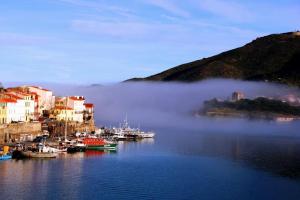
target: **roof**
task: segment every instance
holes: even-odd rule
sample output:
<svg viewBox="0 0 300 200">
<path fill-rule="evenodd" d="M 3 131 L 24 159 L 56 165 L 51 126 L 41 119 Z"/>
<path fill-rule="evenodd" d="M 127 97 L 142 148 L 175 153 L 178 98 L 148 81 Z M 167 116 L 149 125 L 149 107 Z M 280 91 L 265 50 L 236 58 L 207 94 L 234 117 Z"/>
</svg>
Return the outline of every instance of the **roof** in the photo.
<svg viewBox="0 0 300 200">
<path fill-rule="evenodd" d="M 16 101 L 8 98 L 1 98 L 0 101 L 0 103 L 16 103 Z"/>
<path fill-rule="evenodd" d="M 95 106 L 91 103 L 86 103 L 83 105 L 87 108 L 91 108 Z"/>
<path fill-rule="evenodd" d="M 29 87 L 39 89 L 39 90 L 50 91 L 50 90 L 42 88 L 43 87 L 33 86 L 27 86 Z"/>
<path fill-rule="evenodd" d="M 72 108 L 63 106 L 57 106 L 53 109 L 60 110 L 74 110 Z"/>
<path fill-rule="evenodd" d="M 70 96 L 69 99 L 76 101 L 81 101 L 85 100 L 85 98 L 81 96 Z"/>
<path fill-rule="evenodd" d="M 14 94 L 9 93 L 5 93 L 6 96 L 10 96 L 10 98 L 5 98 L 8 99 L 12 98 L 16 99 L 21 100 L 22 98 Z"/>
</svg>

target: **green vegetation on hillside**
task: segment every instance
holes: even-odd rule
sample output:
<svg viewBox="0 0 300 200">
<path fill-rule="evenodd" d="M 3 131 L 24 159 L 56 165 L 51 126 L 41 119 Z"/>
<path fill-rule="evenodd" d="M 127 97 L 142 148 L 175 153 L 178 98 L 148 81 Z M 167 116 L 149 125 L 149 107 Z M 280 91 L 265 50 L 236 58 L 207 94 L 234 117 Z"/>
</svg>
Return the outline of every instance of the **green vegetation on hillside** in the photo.
<svg viewBox="0 0 300 200">
<path fill-rule="evenodd" d="M 247 80 L 254 80 L 269 81 L 287 84 L 300 86 L 300 36 L 299 32 L 288 32 L 290 33 L 276 34 L 258 38 L 242 47 L 225 52 L 218 55 L 181 65 L 149 77 L 140 79 L 136 78 L 129 80 L 132 81 L 144 80 L 149 81 L 181 81 L 190 82 L 197 81 L 209 78 L 229 78 Z"/>
<path fill-rule="evenodd" d="M 229 101 L 219 101 L 215 99 L 209 101 L 205 101 L 204 103 L 204 107 L 205 111 L 208 111 L 212 109 L 222 110 L 227 109 L 239 111 L 250 112 L 270 113 L 277 114 L 296 116 L 300 116 L 300 107 L 296 106 L 292 106 L 287 103 L 277 100 L 273 100 L 261 97 L 260 97 L 253 100 L 247 99 L 242 99 L 238 101 L 233 102 Z"/>
</svg>

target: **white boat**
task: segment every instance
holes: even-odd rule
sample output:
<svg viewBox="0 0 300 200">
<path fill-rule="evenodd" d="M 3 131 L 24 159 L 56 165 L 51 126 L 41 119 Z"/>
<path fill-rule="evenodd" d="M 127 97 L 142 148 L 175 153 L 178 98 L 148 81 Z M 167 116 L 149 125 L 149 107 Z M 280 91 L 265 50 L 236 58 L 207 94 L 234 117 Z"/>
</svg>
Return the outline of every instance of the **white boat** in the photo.
<svg viewBox="0 0 300 200">
<path fill-rule="evenodd" d="M 113 138 L 118 140 L 133 139 L 151 138 L 154 138 L 155 134 L 154 132 L 146 132 L 139 130 L 141 129 L 135 128 L 131 128 L 128 123 L 127 118 L 126 118 L 123 123 L 120 124 L 120 128 L 114 128 L 113 130 L 113 134 L 114 132 Z"/>
<path fill-rule="evenodd" d="M 58 155 L 58 149 L 47 146 L 44 144 L 40 143 L 38 146 L 38 150 L 37 152 L 29 151 L 23 151 L 21 152 L 22 156 L 29 158 L 56 158 Z"/>
<path fill-rule="evenodd" d="M 155 137 L 155 133 L 153 132 L 141 132 L 139 133 L 142 138 L 154 138 Z"/>
<path fill-rule="evenodd" d="M 114 133 L 114 134 L 112 138 L 116 140 L 126 140 L 126 137 L 122 130 L 119 131 Z"/>
</svg>

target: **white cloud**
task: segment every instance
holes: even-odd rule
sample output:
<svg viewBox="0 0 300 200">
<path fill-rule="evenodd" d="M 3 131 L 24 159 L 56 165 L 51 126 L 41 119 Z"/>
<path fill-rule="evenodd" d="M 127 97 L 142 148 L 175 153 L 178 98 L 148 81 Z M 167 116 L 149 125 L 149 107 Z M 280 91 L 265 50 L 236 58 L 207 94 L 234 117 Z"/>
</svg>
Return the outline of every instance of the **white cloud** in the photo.
<svg viewBox="0 0 300 200">
<path fill-rule="evenodd" d="M 26 45 L 43 44 L 49 42 L 50 38 L 39 36 L 34 36 L 30 35 L 22 34 L 7 32 L 0 32 L 0 44 L 5 45 Z"/>
<path fill-rule="evenodd" d="M 145 0 L 144 2 L 151 5 L 155 6 L 171 13 L 178 16 L 183 17 L 190 17 L 190 13 L 187 11 L 183 9 L 173 1 L 167 0 Z"/>
<path fill-rule="evenodd" d="M 124 7 L 118 6 L 112 4 L 108 1 L 104 2 L 100 2 L 88 0 L 58 0 L 58 1 L 69 4 L 73 5 L 90 9 L 94 10 L 98 12 L 110 12 L 121 16 L 128 17 L 133 17 L 134 15 L 131 10 L 128 9 Z"/>
<path fill-rule="evenodd" d="M 211 13 L 221 17 L 224 17 L 228 19 L 240 22 L 250 21 L 253 20 L 254 16 L 246 7 L 241 4 L 238 3 L 233 1 L 215 0 L 202 0 L 200 1 L 196 0 L 192 0 L 192 1 L 195 5 L 199 6 L 199 8 L 203 10 Z"/>
<path fill-rule="evenodd" d="M 89 33 L 121 39 L 133 39 L 137 40 L 141 39 L 154 38 L 158 36 L 172 37 L 172 32 L 180 32 L 185 30 L 180 28 L 182 28 L 175 24 L 148 23 L 137 21 L 109 21 L 81 20 L 73 20 L 71 26 L 74 30 L 82 32 Z"/>
</svg>

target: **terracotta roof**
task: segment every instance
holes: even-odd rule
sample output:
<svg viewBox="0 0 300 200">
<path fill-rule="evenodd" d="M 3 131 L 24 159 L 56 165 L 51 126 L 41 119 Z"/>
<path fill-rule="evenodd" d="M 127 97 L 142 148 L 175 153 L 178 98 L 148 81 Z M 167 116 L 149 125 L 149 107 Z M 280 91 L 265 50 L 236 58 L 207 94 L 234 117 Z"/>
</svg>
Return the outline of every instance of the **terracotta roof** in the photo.
<svg viewBox="0 0 300 200">
<path fill-rule="evenodd" d="M 30 87 L 42 90 L 46 91 L 50 91 L 50 90 L 42 88 L 43 87 L 33 86 L 27 86 Z"/>
<path fill-rule="evenodd" d="M 0 98 L 0 103 L 16 103 L 16 101 L 8 98 L 2 98 L 1 100 Z"/>
<path fill-rule="evenodd" d="M 14 94 L 9 93 L 5 93 L 5 95 L 10 96 L 10 98 L 18 99 L 22 99 L 22 98 Z M 8 97 L 7 99 L 9 99 Z"/>
<path fill-rule="evenodd" d="M 83 105 L 87 108 L 91 108 L 95 106 L 91 103 L 86 103 Z"/>
<path fill-rule="evenodd" d="M 85 100 L 85 98 L 80 96 L 81 97 L 72 96 L 68 97 L 72 100 L 77 101 L 81 101 Z"/>
<path fill-rule="evenodd" d="M 26 93 L 30 95 L 41 96 L 39 95 L 35 92 L 28 92 Z"/>
<path fill-rule="evenodd" d="M 72 108 L 63 106 L 56 106 L 55 109 L 58 110 L 74 110 Z"/>
</svg>

